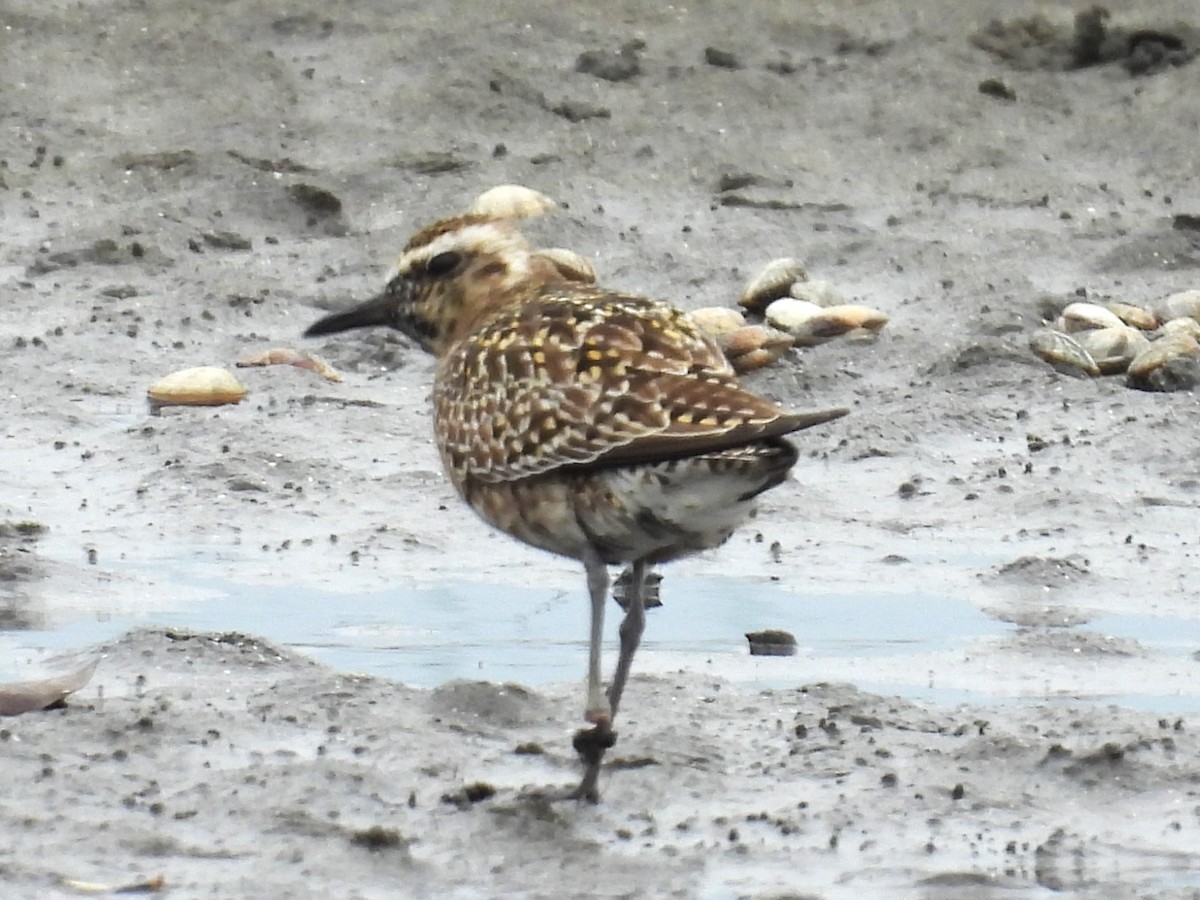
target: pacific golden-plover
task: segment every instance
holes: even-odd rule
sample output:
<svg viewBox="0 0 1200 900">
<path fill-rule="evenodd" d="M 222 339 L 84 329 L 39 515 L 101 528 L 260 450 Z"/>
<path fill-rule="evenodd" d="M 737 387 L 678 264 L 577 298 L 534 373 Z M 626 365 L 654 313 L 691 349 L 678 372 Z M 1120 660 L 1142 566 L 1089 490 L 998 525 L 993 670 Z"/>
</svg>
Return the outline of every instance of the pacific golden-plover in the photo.
<svg viewBox="0 0 1200 900">
<path fill-rule="evenodd" d="M 841 417 L 845 408 L 793 414 L 741 387 L 720 349 L 683 312 L 664 302 L 603 289 L 572 277 L 530 246 L 512 219 L 473 212 L 433 223 L 411 237 L 381 295 L 348 309 L 325 316 L 307 329 L 306 337 L 377 325 L 399 329 L 437 358 L 433 394 L 436 441 L 446 471 L 458 492 L 487 523 L 530 545 L 583 562 L 591 603 L 586 719 L 593 727 L 577 732 L 574 743 L 585 764 L 584 778 L 570 796 L 596 801 L 601 758 L 616 741 L 612 726 L 644 626 L 646 568 L 721 545 L 750 514 L 757 496 L 785 480 L 799 453 L 784 435 Z M 628 565 L 631 575 L 615 673 L 607 694 L 602 688 L 601 661 L 604 610 L 612 565 Z"/>
</svg>

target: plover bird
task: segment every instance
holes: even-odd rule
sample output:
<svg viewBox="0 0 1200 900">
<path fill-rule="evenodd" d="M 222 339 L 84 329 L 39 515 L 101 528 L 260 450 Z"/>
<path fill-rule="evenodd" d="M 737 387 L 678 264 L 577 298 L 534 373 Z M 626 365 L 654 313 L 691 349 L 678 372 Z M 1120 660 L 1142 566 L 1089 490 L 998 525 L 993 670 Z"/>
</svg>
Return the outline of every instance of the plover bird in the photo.
<svg viewBox="0 0 1200 900">
<path fill-rule="evenodd" d="M 326 316 L 307 328 L 306 337 L 370 326 L 387 326 L 400 330 L 437 358 L 433 394 L 436 441 L 446 471 L 458 493 L 487 523 L 527 544 L 583 562 L 591 605 L 585 720 L 593 726 L 576 733 L 574 744 L 586 767 L 581 784 L 568 795 L 596 802 L 602 756 L 616 741 L 613 724 L 643 630 L 647 567 L 719 546 L 752 514 L 756 496 L 786 480 L 799 452 L 784 436 L 846 415 L 845 408 L 793 414 L 740 386 L 722 351 L 683 312 L 664 302 L 605 289 L 570 277 L 533 249 L 511 219 L 477 211 L 440 221 L 417 232 L 404 248 L 382 293 L 352 308 Z M 631 574 L 616 670 L 606 693 L 602 686 L 601 651 L 610 566 L 628 565 Z"/>
</svg>

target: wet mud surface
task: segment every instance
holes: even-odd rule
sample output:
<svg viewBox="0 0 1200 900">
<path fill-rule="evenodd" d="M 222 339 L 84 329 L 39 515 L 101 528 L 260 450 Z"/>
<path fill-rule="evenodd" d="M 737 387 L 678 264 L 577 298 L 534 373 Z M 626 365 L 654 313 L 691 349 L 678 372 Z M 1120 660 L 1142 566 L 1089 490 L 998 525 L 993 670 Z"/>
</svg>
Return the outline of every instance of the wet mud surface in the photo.
<svg viewBox="0 0 1200 900">
<path fill-rule="evenodd" d="M 0 10 L 0 65 L 6 100 L 0 149 L 0 367 L 5 387 L 0 481 L 0 628 L 18 644 L 20 633 L 192 602 L 205 575 L 257 589 L 298 583 L 336 605 L 363 593 L 469 582 L 571 594 L 584 607 L 582 572 L 492 534 L 452 497 L 429 437 L 430 360 L 391 333 L 302 343 L 299 333 L 320 315 L 373 292 L 408 234 L 499 182 L 525 183 L 559 200 L 561 210 L 528 226 L 537 242 L 581 251 L 609 285 L 694 307 L 734 303 L 747 279 L 771 258 L 791 255 L 846 296 L 890 315 L 879 339 L 801 349 L 746 381 L 789 407 L 850 406 L 850 417 L 803 435 L 795 482 L 769 494 L 758 520 L 719 550 L 668 569 L 626 699 L 599 807 L 547 802 L 538 791 L 578 777 L 569 741 L 583 709 L 581 683 L 523 685 L 457 681 L 426 689 L 325 668 L 271 636 L 147 625 L 58 661 L 59 672 L 99 656 L 95 677 L 62 709 L 0 719 L 6 793 L 0 808 L 0 893 L 14 897 L 78 896 L 66 878 L 121 887 L 161 875 L 172 897 L 597 896 L 774 897 L 1196 896 L 1200 890 L 1196 651 L 1178 636 L 1195 633 L 1200 457 L 1195 452 L 1198 405 L 1185 370 L 1169 393 L 1129 389 L 1124 378 L 1063 375 L 1029 352 L 1029 335 L 1074 299 L 1152 304 L 1200 283 L 1195 10 L 1182 2 L 1108 15 L 1058 2 L 1031 9 L 973 3 L 750 5 L 291 4 L 286 12 L 243 1 L 200 7 L 6 2 Z M 746 623 L 728 636 L 775 627 L 795 635 L 796 655 L 759 660 L 796 673 L 795 686 L 760 689 L 729 663 L 654 649 L 656 623 L 689 600 L 670 586 L 676 576 L 778 583 L 799 594 L 950 598 L 996 623 L 996 632 L 933 656 L 825 664 L 806 647 L 803 619 Z M 148 411 L 145 390 L 168 372 L 202 364 L 231 368 L 250 392 L 238 406 Z M 236 360 L 279 346 L 320 354 L 345 376 L 340 384 L 294 366 L 234 369 Z M 915 670 L 973 695 L 961 705 L 901 697 Z M 10 675 L 40 678 L 56 661 L 9 655 Z"/>
</svg>

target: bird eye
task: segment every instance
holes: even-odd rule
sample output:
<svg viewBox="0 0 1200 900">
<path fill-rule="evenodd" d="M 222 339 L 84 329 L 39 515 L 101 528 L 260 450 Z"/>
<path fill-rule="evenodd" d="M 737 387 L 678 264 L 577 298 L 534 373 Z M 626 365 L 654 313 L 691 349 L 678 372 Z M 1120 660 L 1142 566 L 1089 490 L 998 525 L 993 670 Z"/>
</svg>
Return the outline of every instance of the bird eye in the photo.
<svg viewBox="0 0 1200 900">
<path fill-rule="evenodd" d="M 461 264 L 462 257 L 460 253 L 452 251 L 446 251 L 433 256 L 427 263 L 425 267 L 428 276 L 439 277 L 447 275 L 454 271 Z"/>
</svg>

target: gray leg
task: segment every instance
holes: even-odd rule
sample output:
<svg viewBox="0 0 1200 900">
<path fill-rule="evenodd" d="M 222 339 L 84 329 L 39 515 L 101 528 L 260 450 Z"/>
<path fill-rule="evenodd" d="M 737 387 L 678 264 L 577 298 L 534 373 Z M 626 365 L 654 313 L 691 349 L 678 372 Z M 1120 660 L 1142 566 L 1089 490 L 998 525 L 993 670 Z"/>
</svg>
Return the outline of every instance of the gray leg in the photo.
<svg viewBox="0 0 1200 900">
<path fill-rule="evenodd" d="M 646 564 L 643 559 L 632 563 L 630 589 L 628 597 L 629 605 L 619 630 L 620 642 L 620 653 L 616 669 L 608 695 L 612 716 L 615 718 L 623 691 L 631 669 L 632 662 L 644 630 L 645 620 L 645 606 Z"/>
<path fill-rule="evenodd" d="M 588 545 L 583 556 L 591 605 L 591 620 L 587 688 L 587 703 L 585 711 L 585 720 L 594 724 L 607 726 L 611 723 L 612 713 L 610 703 L 603 690 L 601 667 L 601 654 L 603 637 L 604 609 L 608 594 L 609 578 L 607 566 L 593 548 Z"/>
<path fill-rule="evenodd" d="M 616 734 L 611 729 L 631 667 L 632 661 L 644 629 L 644 591 L 646 568 L 644 560 L 633 563 L 628 609 L 620 627 L 620 655 L 607 700 L 610 712 L 607 721 L 597 723 L 593 729 L 576 733 L 574 744 L 585 763 L 584 777 L 572 796 L 594 802 L 599 800 L 597 785 L 604 752 L 616 743 Z"/>
</svg>

